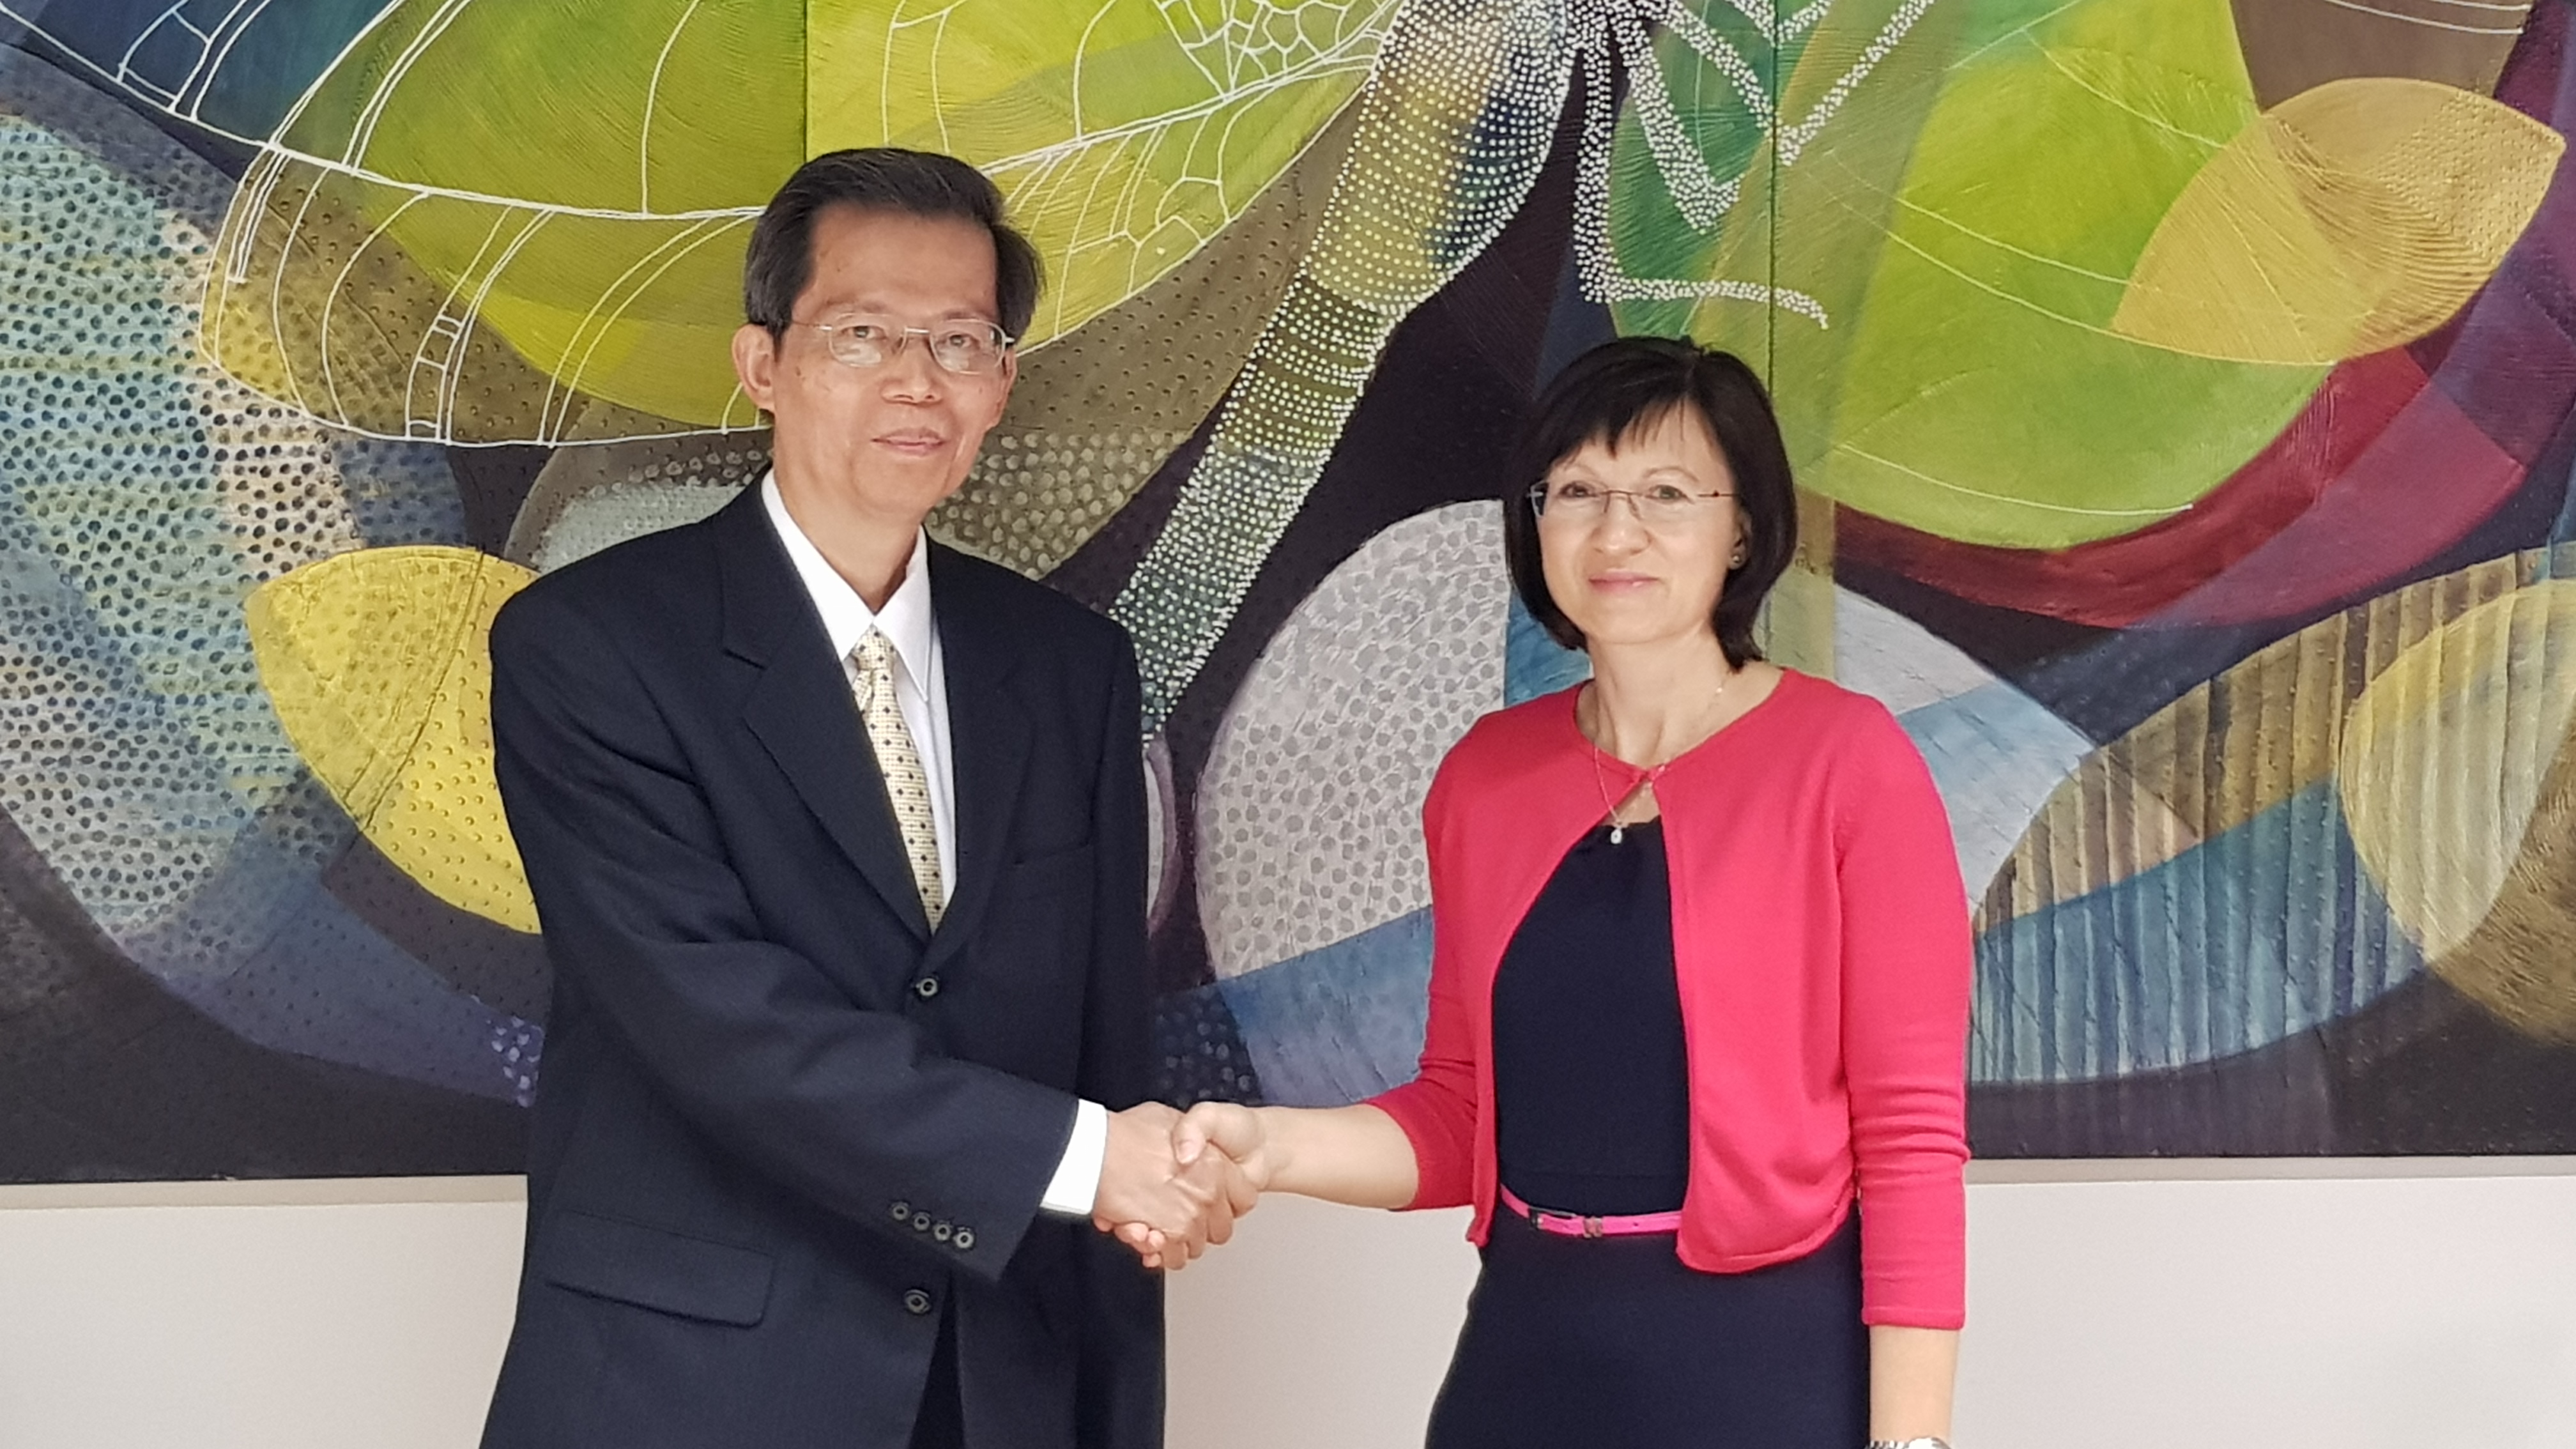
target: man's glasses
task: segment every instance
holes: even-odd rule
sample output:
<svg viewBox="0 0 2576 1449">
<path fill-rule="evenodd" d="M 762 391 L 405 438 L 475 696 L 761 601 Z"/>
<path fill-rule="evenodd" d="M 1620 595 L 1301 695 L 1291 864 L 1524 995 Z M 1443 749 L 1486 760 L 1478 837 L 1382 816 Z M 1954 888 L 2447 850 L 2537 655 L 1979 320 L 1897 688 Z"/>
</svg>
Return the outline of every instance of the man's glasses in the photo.
<svg viewBox="0 0 2576 1449">
<path fill-rule="evenodd" d="M 1535 514 L 1542 519 L 1580 526 L 1597 522 L 1605 516 L 1613 499 L 1625 499 L 1641 523 L 1651 529 L 1680 529 L 1706 516 L 1709 501 L 1734 497 L 1730 491 L 1696 493 L 1673 484 L 1655 484 L 1641 490 L 1615 489 L 1580 480 L 1566 480 L 1551 484 L 1545 482 L 1531 487 L 1528 497 Z"/>
<path fill-rule="evenodd" d="M 810 328 L 822 332 L 828 349 L 836 361 L 855 368 L 875 368 L 894 360 L 914 336 L 922 337 L 932 359 L 945 372 L 963 375 L 989 374 L 999 368 L 1016 340 L 995 324 L 977 320 L 943 322 L 931 327 L 906 326 L 883 317 L 861 316 L 825 323 L 791 321 L 789 325 Z"/>
</svg>

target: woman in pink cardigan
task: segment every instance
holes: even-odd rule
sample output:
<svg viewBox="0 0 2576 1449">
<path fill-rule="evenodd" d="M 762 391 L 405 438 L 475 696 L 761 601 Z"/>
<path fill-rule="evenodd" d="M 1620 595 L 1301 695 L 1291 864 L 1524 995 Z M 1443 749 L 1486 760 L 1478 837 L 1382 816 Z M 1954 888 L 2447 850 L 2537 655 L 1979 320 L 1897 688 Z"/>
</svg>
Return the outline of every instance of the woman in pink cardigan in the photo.
<svg viewBox="0 0 2576 1449">
<path fill-rule="evenodd" d="M 1738 358 L 1680 341 L 1630 337 L 1599 346 L 1567 367 L 1536 404 L 1506 501 L 1508 563 L 1522 601 L 1556 638 L 1591 655 L 1591 683 L 1484 717 L 1444 760 L 1424 808 L 1436 939 L 1426 1043 L 1417 1080 L 1360 1105 L 1326 1111 L 1202 1104 L 1177 1131 L 1185 1160 L 1213 1142 L 1262 1187 L 1366 1206 L 1425 1208 L 1471 1203 L 1484 1266 L 1430 1428 L 1432 1449 L 1694 1446 L 1811 1449 L 1938 1445 L 1948 1431 L 1957 1331 L 1964 1319 L 1964 1051 L 1971 964 L 1965 897 L 1943 808 L 1918 753 L 1876 701 L 1762 661 L 1753 622 L 1795 549 L 1795 504 L 1784 446 L 1762 385 Z"/>
</svg>

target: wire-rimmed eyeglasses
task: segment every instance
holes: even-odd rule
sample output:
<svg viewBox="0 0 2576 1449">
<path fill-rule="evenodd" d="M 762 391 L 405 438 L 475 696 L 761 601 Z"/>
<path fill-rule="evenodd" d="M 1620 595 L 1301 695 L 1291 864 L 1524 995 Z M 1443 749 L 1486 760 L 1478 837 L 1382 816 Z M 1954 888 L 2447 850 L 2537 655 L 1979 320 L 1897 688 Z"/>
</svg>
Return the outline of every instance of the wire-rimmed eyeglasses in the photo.
<svg viewBox="0 0 2576 1449">
<path fill-rule="evenodd" d="M 1626 499 L 1638 520 L 1649 529 L 1686 527 L 1704 515 L 1707 502 L 1736 496 L 1730 491 L 1695 492 L 1670 483 L 1655 484 L 1641 490 L 1615 489 L 1585 481 L 1573 479 L 1533 485 L 1527 496 L 1536 517 L 1584 526 L 1604 518 L 1613 498 Z"/>
<path fill-rule="evenodd" d="M 829 322 L 790 321 L 789 325 L 823 332 L 827 348 L 836 361 L 855 368 L 874 368 L 894 360 L 914 336 L 922 337 L 933 361 L 945 372 L 963 375 L 985 375 L 999 368 L 1016 340 L 996 324 L 972 319 L 943 322 L 930 327 L 908 326 L 885 317 L 857 316 Z"/>
</svg>

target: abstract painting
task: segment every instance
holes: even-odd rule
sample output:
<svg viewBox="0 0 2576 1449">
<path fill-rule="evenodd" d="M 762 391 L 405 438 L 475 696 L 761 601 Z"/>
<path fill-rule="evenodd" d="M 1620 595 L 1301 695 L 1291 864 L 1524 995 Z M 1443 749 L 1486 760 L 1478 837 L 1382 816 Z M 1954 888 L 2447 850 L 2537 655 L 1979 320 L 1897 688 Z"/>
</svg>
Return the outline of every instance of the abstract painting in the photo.
<svg viewBox="0 0 2576 1449">
<path fill-rule="evenodd" d="M 761 474 L 767 441 L 726 360 L 750 222 L 807 155 L 878 143 L 952 151 L 993 174 L 1049 276 L 1009 412 L 933 532 L 1118 618 L 1145 666 L 1158 1048 L 1166 1097 L 1342 1103 L 1406 1078 L 1419 1043 L 1431 926 L 1416 812 L 1438 758 L 1478 715 L 1584 677 L 1514 603 L 1500 560 L 1505 445 L 1538 386 L 1581 349 L 1619 333 L 1687 334 L 1745 356 L 1772 384 L 1801 486 L 1801 553 L 1763 622 L 1771 657 L 1880 697 L 1922 747 L 1949 806 L 1978 936 L 1970 1128 L 1996 1157 L 2576 1152 L 2576 188 L 2562 174 L 2576 107 L 2571 0 L 90 0 L 0 0 L 0 1012 L 0 1181 L 513 1171 L 543 1056 L 547 965 L 491 779 L 483 629 L 527 580 L 628 537 L 703 517 Z"/>
</svg>

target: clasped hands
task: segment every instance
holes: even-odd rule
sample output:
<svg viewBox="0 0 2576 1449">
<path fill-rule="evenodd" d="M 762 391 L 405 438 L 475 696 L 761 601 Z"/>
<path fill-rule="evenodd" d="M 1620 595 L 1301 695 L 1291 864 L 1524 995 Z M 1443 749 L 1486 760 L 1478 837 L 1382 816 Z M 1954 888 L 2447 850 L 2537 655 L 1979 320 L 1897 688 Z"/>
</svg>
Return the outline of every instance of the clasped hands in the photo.
<svg viewBox="0 0 2576 1449">
<path fill-rule="evenodd" d="M 1163 1104 L 1150 1102 L 1111 1115 L 1101 1178 L 1094 1206 L 1093 1224 L 1134 1250 L 1147 1267 L 1176 1272 L 1211 1246 L 1229 1241 L 1235 1219 L 1251 1211 L 1270 1179 L 1268 1157 L 1259 1120 L 1250 1109 L 1224 1103 L 1202 1103 L 1185 1114 Z"/>
</svg>

